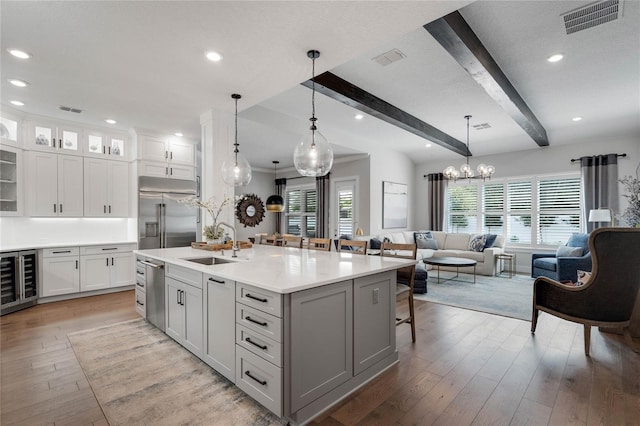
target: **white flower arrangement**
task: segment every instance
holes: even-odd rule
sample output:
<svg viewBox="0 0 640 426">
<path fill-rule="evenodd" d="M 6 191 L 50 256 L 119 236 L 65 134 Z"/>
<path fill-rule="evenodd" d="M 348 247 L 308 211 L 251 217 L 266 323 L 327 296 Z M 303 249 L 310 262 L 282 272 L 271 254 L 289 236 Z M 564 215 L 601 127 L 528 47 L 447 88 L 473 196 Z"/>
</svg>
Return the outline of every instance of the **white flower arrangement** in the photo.
<svg viewBox="0 0 640 426">
<path fill-rule="evenodd" d="M 186 198 L 179 201 L 180 202 L 191 206 L 205 209 L 210 214 L 213 221 L 212 225 L 205 226 L 203 229 L 203 236 L 207 241 L 221 239 L 224 234 L 223 228 L 218 225 L 218 218 L 225 206 L 230 205 L 235 205 L 243 196 L 225 196 L 223 200 L 219 205 L 212 196 L 207 202 L 195 197 Z"/>
</svg>

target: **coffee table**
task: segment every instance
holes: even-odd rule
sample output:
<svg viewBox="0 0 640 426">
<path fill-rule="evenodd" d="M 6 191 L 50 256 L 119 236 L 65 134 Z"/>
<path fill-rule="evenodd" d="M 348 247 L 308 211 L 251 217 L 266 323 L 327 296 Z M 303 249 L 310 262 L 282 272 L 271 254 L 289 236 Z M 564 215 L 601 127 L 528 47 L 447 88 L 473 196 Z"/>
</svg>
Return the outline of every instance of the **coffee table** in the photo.
<svg viewBox="0 0 640 426">
<path fill-rule="evenodd" d="M 423 263 L 431 265 L 436 266 L 438 273 L 437 272 L 438 283 L 451 280 L 460 281 L 462 280 L 455 280 L 459 275 L 459 267 L 469 267 L 473 266 L 473 283 L 476 284 L 476 266 L 477 262 L 475 260 L 463 258 L 453 257 L 440 257 L 436 258 L 432 257 L 423 259 Z M 456 267 L 456 274 L 454 277 L 440 281 L 440 266 Z"/>
</svg>

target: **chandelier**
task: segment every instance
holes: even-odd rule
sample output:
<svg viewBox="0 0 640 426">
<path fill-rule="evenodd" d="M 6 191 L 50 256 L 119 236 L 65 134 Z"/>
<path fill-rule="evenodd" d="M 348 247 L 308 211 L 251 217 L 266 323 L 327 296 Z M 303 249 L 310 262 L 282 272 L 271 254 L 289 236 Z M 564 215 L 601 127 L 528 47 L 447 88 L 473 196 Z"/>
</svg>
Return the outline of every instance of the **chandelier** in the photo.
<svg viewBox="0 0 640 426">
<path fill-rule="evenodd" d="M 466 163 L 461 166 L 459 171 L 453 166 L 449 166 L 443 170 L 443 174 L 446 179 L 454 181 L 461 177 L 468 179 L 482 178 L 484 180 L 491 177 L 495 171 L 495 167 L 491 165 L 480 164 L 477 168 L 478 176 L 475 176 L 474 172 L 469 163 L 470 150 L 469 149 L 469 132 L 471 115 L 467 115 L 464 117 L 467 122 L 466 156 Z"/>
</svg>

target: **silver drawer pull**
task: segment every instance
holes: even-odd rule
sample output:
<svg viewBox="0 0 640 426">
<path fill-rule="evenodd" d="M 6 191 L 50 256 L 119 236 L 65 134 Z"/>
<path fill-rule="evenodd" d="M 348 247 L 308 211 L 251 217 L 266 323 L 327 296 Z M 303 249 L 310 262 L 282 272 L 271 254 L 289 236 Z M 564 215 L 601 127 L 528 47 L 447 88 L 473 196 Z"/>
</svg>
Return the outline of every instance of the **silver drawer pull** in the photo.
<svg viewBox="0 0 640 426">
<path fill-rule="evenodd" d="M 246 372 L 245 370 L 245 375 L 249 377 L 260 384 L 264 386 L 267 384 L 267 381 L 260 380 L 252 375 L 248 369 Z"/>
<path fill-rule="evenodd" d="M 269 348 L 265 345 L 261 345 L 253 341 L 248 337 L 244 339 L 246 340 L 245 341 L 263 350 L 267 350 Z"/>
</svg>

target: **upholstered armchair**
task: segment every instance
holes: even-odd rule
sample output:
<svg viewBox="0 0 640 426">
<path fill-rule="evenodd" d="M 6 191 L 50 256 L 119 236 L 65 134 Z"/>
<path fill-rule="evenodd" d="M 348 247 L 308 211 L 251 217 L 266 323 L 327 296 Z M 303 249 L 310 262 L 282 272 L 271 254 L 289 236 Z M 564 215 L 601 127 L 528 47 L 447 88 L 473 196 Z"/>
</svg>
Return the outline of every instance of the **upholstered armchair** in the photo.
<svg viewBox="0 0 640 426">
<path fill-rule="evenodd" d="M 640 229 L 632 228 L 600 228 L 590 233 L 589 246 L 593 261 L 593 268 L 590 280 L 581 286 L 566 285 L 545 277 L 539 277 L 534 281 L 532 325 L 531 332 L 535 333 L 539 311 L 543 311 L 567 320 L 584 324 L 584 338 L 585 354 L 589 355 L 590 330 L 593 325 L 608 328 L 621 328 L 631 347 L 637 352 L 630 335 L 629 327 L 640 287 Z"/>
<path fill-rule="evenodd" d="M 588 243 L 589 238 L 589 234 L 581 233 L 573 233 L 566 244 L 567 247 L 579 247 L 583 249 L 581 254 L 576 257 L 558 257 L 556 253 L 549 253 L 545 254 L 537 253 L 532 253 L 532 278 L 543 276 L 550 278 L 557 281 L 576 281 L 576 275 L 578 270 L 591 271 L 592 267 L 592 262 L 591 255 Z"/>
</svg>

